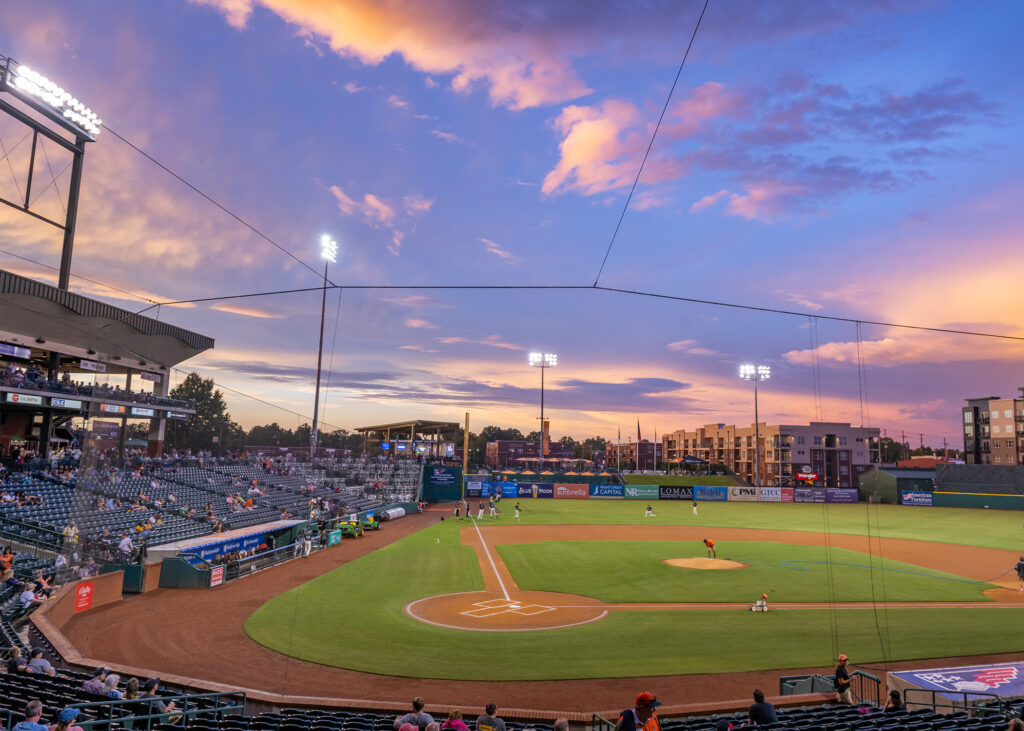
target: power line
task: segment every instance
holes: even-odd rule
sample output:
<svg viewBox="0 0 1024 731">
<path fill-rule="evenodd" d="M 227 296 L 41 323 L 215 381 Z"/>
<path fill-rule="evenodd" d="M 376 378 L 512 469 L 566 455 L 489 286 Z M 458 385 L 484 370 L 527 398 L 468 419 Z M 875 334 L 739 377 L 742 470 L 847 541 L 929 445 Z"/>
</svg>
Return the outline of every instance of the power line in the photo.
<svg viewBox="0 0 1024 731">
<path fill-rule="evenodd" d="M 594 287 L 598 285 L 600 278 L 623 221 L 656 138 L 671 99 L 691 49 L 710 0 L 706 0 L 692 33 L 691 37 L 668 94 L 632 185 L 603 258 L 600 268 L 594 281 Z"/>
<path fill-rule="evenodd" d="M 153 303 L 153 307 L 161 304 L 150 298 L 86 277 L 72 273 L 70 276 L 115 291 L 117 291 L 143 301 Z M 0 253 L 55 271 L 59 271 L 59 268 L 6 250 L 0 249 Z"/>
<path fill-rule="evenodd" d="M 117 138 L 200 196 L 258 236 L 313 273 L 319 278 L 323 276 L 319 271 L 315 269 L 240 216 L 233 212 L 203 191 L 115 131 L 105 124 L 104 128 Z"/>
</svg>

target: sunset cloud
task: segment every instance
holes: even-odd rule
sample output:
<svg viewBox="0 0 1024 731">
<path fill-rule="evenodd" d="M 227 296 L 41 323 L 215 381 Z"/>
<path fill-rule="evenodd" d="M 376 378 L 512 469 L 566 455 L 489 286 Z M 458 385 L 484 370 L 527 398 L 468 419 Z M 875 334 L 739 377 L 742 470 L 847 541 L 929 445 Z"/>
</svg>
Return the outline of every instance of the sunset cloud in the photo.
<svg viewBox="0 0 1024 731">
<path fill-rule="evenodd" d="M 437 326 L 425 319 L 413 318 L 405 319 L 405 327 L 415 329 L 437 329 Z"/>
<path fill-rule="evenodd" d="M 520 258 L 505 249 L 499 244 L 487 238 L 481 238 L 477 240 L 484 244 L 487 252 L 493 254 L 508 263 L 515 264 L 520 262 Z"/>
<path fill-rule="evenodd" d="M 481 338 L 477 338 L 456 336 L 450 336 L 438 338 L 438 341 L 444 344 L 457 344 L 462 343 L 479 345 L 509 350 L 525 350 L 523 346 L 517 345 L 506 341 L 497 335 L 492 335 Z"/>
<path fill-rule="evenodd" d="M 261 319 L 283 319 L 285 315 L 263 308 L 238 305 L 226 302 L 222 302 L 211 305 L 212 310 Z"/>
</svg>

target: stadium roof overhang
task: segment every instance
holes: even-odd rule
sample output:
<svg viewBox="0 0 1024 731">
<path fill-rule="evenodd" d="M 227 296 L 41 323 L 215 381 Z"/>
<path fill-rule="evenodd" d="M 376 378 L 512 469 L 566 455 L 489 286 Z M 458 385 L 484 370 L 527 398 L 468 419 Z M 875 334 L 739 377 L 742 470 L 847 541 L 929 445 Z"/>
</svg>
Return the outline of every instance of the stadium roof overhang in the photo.
<svg viewBox="0 0 1024 731">
<path fill-rule="evenodd" d="M 457 422 L 452 422 L 420 420 L 405 421 L 379 425 L 359 427 L 355 429 L 356 432 L 369 434 L 381 432 L 385 433 L 396 432 L 443 434 L 447 432 L 455 432 L 461 425 Z"/>
<path fill-rule="evenodd" d="M 0 270 L 0 340 L 36 350 L 42 349 L 67 355 L 106 362 L 114 369 L 124 368 L 139 369 L 169 368 L 215 346 L 213 339 L 151 318 L 5 271 Z"/>
</svg>

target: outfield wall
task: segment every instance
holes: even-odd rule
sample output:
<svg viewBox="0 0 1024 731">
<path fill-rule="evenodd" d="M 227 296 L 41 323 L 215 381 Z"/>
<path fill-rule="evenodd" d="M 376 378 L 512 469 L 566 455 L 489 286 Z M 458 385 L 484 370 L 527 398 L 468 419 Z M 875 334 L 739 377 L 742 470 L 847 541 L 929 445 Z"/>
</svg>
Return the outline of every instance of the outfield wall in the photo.
<svg viewBox="0 0 1024 731">
<path fill-rule="evenodd" d="M 467 481 L 466 486 L 466 498 L 471 500 L 499 496 L 504 499 L 529 498 L 552 499 L 618 499 L 648 501 L 659 500 L 677 500 L 703 502 L 841 503 L 858 503 L 857 489 L 838 488 L 802 487 L 696 486 L 637 485 L 525 482 L 511 482 Z"/>
</svg>

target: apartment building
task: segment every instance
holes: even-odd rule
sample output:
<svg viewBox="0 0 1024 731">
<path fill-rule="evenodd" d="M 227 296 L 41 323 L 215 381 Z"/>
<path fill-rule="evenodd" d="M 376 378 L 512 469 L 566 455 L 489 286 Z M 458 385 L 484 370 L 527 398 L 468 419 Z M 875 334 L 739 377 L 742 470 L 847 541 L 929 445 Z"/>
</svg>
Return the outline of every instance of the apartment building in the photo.
<svg viewBox="0 0 1024 731">
<path fill-rule="evenodd" d="M 664 466 L 664 442 L 652 442 L 645 440 L 638 443 L 634 442 L 618 445 L 607 442 L 605 453 L 605 465 L 609 468 L 616 468 L 621 465 L 621 469 L 653 470 Z"/>
<path fill-rule="evenodd" d="M 965 463 L 970 464 L 1024 465 L 1024 398 L 1009 398 L 989 397 L 985 398 L 967 399 L 967 406 L 962 407 L 962 417 Z"/>
<path fill-rule="evenodd" d="M 829 422 L 812 422 L 807 425 L 777 425 L 761 424 L 758 429 L 760 440 L 760 485 L 811 484 L 824 487 L 858 487 L 860 475 L 877 465 L 880 432 L 878 428 L 855 427 L 847 423 Z M 721 463 L 750 483 L 755 483 L 755 427 L 715 424 L 710 424 L 691 431 L 681 430 L 663 435 L 664 454 L 669 463 L 694 455 L 711 463 Z M 815 474 L 815 480 L 797 479 L 797 473 Z"/>
</svg>

